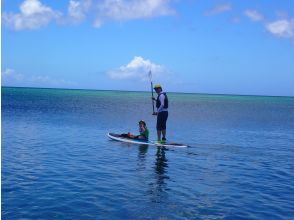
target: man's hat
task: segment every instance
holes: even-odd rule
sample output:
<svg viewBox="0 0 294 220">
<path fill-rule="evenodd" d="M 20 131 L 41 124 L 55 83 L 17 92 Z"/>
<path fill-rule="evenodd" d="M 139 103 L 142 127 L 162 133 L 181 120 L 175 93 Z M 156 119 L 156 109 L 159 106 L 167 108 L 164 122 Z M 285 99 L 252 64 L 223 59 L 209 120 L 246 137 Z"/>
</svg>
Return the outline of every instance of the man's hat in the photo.
<svg viewBox="0 0 294 220">
<path fill-rule="evenodd" d="M 156 84 L 154 87 L 154 89 L 162 88 L 160 84 Z"/>
</svg>

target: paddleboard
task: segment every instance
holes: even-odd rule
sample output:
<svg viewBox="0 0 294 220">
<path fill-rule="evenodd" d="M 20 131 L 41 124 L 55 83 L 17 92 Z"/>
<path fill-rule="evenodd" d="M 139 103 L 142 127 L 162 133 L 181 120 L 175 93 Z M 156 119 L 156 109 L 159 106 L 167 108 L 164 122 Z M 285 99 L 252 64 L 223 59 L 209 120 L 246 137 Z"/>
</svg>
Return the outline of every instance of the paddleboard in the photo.
<svg viewBox="0 0 294 220">
<path fill-rule="evenodd" d="M 160 143 L 153 141 L 148 141 L 136 139 L 125 137 L 123 137 L 119 134 L 112 133 L 108 133 L 107 135 L 110 139 L 122 142 L 134 144 L 145 145 L 157 146 L 168 147 L 176 147 L 183 148 L 188 147 L 188 145 L 176 143 L 170 142 Z"/>
</svg>

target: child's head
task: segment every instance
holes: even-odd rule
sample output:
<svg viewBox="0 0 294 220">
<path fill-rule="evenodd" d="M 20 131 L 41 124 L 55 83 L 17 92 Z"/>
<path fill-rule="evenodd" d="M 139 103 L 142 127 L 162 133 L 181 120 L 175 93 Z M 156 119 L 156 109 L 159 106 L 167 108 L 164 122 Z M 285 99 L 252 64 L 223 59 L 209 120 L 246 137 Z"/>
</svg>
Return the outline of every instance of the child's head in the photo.
<svg viewBox="0 0 294 220">
<path fill-rule="evenodd" d="M 140 120 L 139 123 L 140 128 L 142 126 L 146 127 L 146 122 L 144 120 Z"/>
</svg>

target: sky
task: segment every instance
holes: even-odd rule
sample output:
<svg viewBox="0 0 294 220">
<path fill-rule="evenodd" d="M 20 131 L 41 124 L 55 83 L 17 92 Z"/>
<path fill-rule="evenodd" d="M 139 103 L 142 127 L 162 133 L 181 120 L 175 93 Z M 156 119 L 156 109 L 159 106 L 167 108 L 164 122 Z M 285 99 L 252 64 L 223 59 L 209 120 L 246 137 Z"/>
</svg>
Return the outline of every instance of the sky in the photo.
<svg viewBox="0 0 294 220">
<path fill-rule="evenodd" d="M 2 25 L 1 74 L 2 86 L 88 89 L 146 91 L 150 91 L 150 80 L 147 73 L 151 70 L 153 83 L 162 85 L 164 91 L 221 94 L 262 95 L 281 96 L 294 96 L 294 0 L 277 1 L 273 0 L 234 0 L 229 1 L 215 0 L 54 0 L 2 0 Z"/>
</svg>

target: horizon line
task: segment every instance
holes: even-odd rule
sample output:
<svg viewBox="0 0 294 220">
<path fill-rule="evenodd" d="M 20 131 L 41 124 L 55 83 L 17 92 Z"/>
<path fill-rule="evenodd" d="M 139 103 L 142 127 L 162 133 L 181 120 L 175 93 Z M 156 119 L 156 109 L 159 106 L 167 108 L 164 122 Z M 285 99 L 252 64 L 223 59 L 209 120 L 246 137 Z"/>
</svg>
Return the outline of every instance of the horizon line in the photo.
<svg viewBox="0 0 294 220">
<path fill-rule="evenodd" d="M 48 89 L 67 90 L 76 90 L 95 91 L 108 91 L 127 92 L 151 92 L 149 91 L 129 90 L 124 90 L 106 89 L 94 89 L 76 88 L 62 88 L 44 87 L 34 87 L 16 86 L 5 86 L 1 85 L 1 89 L 4 88 L 18 88 L 37 89 Z M 238 94 L 220 93 L 210 93 L 192 92 L 176 92 L 170 91 L 168 93 L 188 94 L 209 95 L 214 96 L 212 95 L 223 96 L 246 96 L 265 97 L 277 97 L 294 98 L 294 96 L 290 96 L 274 95 L 262 95 L 244 94 Z"/>
</svg>

